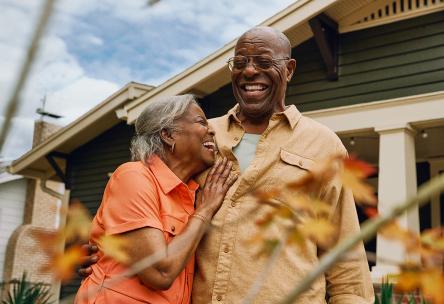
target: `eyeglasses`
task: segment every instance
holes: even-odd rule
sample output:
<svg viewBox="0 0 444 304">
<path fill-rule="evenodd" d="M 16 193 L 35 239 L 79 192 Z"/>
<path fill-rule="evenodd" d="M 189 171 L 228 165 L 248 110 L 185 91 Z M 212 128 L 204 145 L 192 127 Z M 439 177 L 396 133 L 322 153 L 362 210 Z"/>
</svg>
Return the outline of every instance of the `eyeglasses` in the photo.
<svg viewBox="0 0 444 304">
<path fill-rule="evenodd" d="M 238 55 L 231 58 L 227 61 L 230 71 L 237 70 L 242 70 L 246 68 L 248 64 L 250 57 L 252 60 L 252 64 L 256 70 L 266 70 L 272 67 L 275 62 L 282 60 L 289 60 L 289 57 L 281 58 L 273 58 L 269 56 L 265 55 L 250 55 L 248 56 Z"/>
</svg>

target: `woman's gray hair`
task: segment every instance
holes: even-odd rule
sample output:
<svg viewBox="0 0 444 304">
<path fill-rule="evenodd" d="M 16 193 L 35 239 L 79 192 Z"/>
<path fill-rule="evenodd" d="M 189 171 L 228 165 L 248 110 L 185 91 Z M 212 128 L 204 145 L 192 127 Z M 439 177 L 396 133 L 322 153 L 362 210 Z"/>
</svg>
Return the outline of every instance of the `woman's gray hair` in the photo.
<svg viewBox="0 0 444 304">
<path fill-rule="evenodd" d="M 136 121 L 135 126 L 135 135 L 132 140 L 130 149 L 131 155 L 133 161 L 141 161 L 145 162 L 151 155 L 155 154 L 162 158 L 165 156 L 165 147 L 161 137 L 161 131 L 166 130 L 170 132 L 176 130 L 175 121 L 183 116 L 192 103 L 198 105 L 195 96 L 190 94 L 181 95 L 163 98 L 150 103 L 147 106 L 139 116 Z"/>
</svg>

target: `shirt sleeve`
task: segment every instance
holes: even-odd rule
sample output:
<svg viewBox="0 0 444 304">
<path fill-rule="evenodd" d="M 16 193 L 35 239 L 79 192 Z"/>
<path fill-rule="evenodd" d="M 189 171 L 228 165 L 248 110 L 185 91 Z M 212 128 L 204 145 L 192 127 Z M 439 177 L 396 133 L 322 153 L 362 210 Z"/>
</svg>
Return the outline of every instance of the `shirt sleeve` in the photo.
<svg viewBox="0 0 444 304">
<path fill-rule="evenodd" d="M 102 216 L 104 228 L 106 234 L 117 234 L 145 227 L 152 227 L 162 230 L 163 226 L 161 221 L 160 212 L 160 203 L 154 182 L 136 170 L 132 170 L 117 173 L 112 176 L 106 188 L 102 204 L 103 204 Z"/>
<path fill-rule="evenodd" d="M 345 257 L 339 261 L 329 270 L 325 273 L 330 304 L 374 304 L 374 292 L 365 251 L 362 241 L 360 243 L 347 253 Z M 342 182 L 337 178 L 329 183 L 326 189 L 325 198 L 331 202 L 334 207 L 332 217 L 333 222 L 339 229 L 338 242 L 350 237 L 359 233 L 360 229 L 356 208 L 352 192 L 342 186 Z M 341 154 L 346 155 L 345 148 L 341 148 Z"/>
</svg>

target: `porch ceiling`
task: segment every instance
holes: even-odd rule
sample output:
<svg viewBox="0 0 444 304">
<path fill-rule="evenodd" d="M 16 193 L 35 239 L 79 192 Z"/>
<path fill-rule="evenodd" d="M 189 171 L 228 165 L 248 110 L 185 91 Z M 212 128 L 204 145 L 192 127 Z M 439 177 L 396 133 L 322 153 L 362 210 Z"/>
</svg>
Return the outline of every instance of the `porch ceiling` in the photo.
<svg viewBox="0 0 444 304">
<path fill-rule="evenodd" d="M 413 126 L 417 132 L 415 136 L 415 150 L 417 163 L 418 162 L 426 161 L 436 159 L 444 159 L 444 123 L 440 126 L 423 127 L 417 126 Z M 379 161 L 379 135 L 375 132 L 361 132 L 359 133 L 351 133 L 341 136 L 341 139 L 350 154 L 356 155 L 358 158 L 377 166 Z"/>
</svg>

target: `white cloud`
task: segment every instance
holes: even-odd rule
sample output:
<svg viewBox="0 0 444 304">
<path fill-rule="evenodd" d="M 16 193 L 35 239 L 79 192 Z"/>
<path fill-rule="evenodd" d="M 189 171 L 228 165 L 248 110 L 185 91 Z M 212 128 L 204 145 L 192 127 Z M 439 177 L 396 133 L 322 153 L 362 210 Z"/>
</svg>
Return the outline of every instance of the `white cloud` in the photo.
<svg viewBox="0 0 444 304">
<path fill-rule="evenodd" d="M 102 46 L 104 43 L 104 41 L 100 38 L 91 34 L 85 34 L 87 35 L 82 35 L 82 40 L 86 41 L 85 42 L 94 46 Z"/>
<path fill-rule="evenodd" d="M 34 124 L 34 120 L 29 118 L 14 118 L 12 121 L 11 130 L 13 130 L 7 138 L 5 142 L 4 147 L 0 154 L 0 158 L 5 158 L 9 159 L 16 158 L 20 154 L 22 154 L 31 148 L 32 142 L 32 132 Z M 0 116 L 0 123 L 3 124 L 4 118 Z"/>
<path fill-rule="evenodd" d="M 35 112 L 37 108 L 41 106 L 41 101 L 44 95 L 47 95 L 47 110 L 63 115 L 63 119 L 54 122 L 63 125 L 70 122 L 103 100 L 121 87 L 112 82 L 87 76 L 75 57 L 70 54 L 63 39 L 55 34 L 50 34 L 42 39 L 39 53 L 27 83 L 21 95 L 22 102 L 17 115 L 13 120 L 11 131 L 1 152 L 2 156 L 15 158 L 24 153 L 31 147 L 33 130 L 33 122 L 38 116 Z M 0 59 L 0 90 L 8 94 L 2 94 L 0 106 L 2 113 L 16 77 L 12 75 L 17 75 L 22 61 L 24 57 L 26 44 L 29 34 L 29 30 L 22 26 L 16 34 L 1 32 L 0 37 L 0 50 L 2 55 Z M 12 28 L 5 25 L 8 21 L 12 23 L 12 19 L 24 20 L 23 24 L 33 27 L 31 21 L 25 22 L 33 14 L 21 8 L 8 6 L 6 19 L 0 18 L 0 25 L 4 28 Z M 85 35 L 87 42 L 97 45 L 101 44 L 99 39 L 92 35 Z"/>
<path fill-rule="evenodd" d="M 49 111 L 65 116 L 59 122 L 63 124 L 66 124 L 83 114 L 88 110 L 111 95 L 120 88 L 118 85 L 103 80 L 95 79 L 83 76 L 62 89 L 47 95 L 47 108 Z"/>
</svg>

